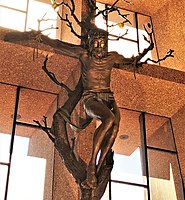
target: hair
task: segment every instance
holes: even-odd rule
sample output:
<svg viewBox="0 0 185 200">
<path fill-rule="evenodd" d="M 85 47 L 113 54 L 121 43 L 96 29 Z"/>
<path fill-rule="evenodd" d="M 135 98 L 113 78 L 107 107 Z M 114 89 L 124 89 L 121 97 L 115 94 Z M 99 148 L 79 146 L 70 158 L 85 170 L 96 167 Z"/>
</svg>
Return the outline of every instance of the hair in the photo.
<svg viewBox="0 0 185 200">
<path fill-rule="evenodd" d="M 92 53 L 94 49 L 93 44 L 95 39 L 96 40 L 102 38 L 106 41 L 108 41 L 108 32 L 102 29 L 98 28 L 95 26 L 94 26 L 89 30 L 88 39 L 88 48 L 89 56 L 90 54 L 92 57 Z M 106 43 L 104 50 L 107 52 L 108 51 L 108 47 Z"/>
<path fill-rule="evenodd" d="M 104 30 L 99 28 L 94 25 L 94 27 L 93 25 L 89 31 L 88 37 L 89 41 L 94 38 L 105 37 L 103 38 L 108 38 L 108 32 Z"/>
</svg>

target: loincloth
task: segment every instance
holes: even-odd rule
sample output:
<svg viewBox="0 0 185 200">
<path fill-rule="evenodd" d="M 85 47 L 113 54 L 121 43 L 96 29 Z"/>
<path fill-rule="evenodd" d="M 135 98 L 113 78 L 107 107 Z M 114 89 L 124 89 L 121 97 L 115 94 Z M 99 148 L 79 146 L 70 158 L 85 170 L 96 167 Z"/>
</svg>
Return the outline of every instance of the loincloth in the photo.
<svg viewBox="0 0 185 200">
<path fill-rule="evenodd" d="M 104 92 L 105 91 L 101 92 L 103 91 L 99 92 L 89 91 L 85 91 L 82 96 L 82 100 L 84 104 L 86 104 L 88 100 L 93 99 L 91 98 L 98 100 L 96 101 L 106 102 L 110 104 L 110 103 L 113 104 L 111 103 L 115 102 L 114 95 L 113 97 L 113 92 L 110 91 L 106 92 L 108 91 Z"/>
</svg>

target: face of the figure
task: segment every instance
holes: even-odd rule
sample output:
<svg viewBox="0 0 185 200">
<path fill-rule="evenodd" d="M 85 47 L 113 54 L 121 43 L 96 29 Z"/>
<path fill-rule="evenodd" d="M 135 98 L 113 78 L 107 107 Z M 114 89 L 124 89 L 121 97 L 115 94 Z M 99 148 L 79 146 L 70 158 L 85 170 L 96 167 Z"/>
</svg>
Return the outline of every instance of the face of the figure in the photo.
<svg viewBox="0 0 185 200">
<path fill-rule="evenodd" d="M 106 42 L 107 43 L 105 38 L 98 38 L 94 40 L 92 46 L 93 44 L 92 50 L 92 54 L 91 52 L 92 57 L 94 57 L 100 59 L 101 59 L 107 56 L 107 46 Z"/>
<path fill-rule="evenodd" d="M 89 49 L 90 54 L 93 58 L 100 59 L 101 59 L 107 56 L 107 37 L 105 35 L 101 34 L 97 34 L 97 35 L 91 37 L 93 38 L 90 38 Z"/>
</svg>

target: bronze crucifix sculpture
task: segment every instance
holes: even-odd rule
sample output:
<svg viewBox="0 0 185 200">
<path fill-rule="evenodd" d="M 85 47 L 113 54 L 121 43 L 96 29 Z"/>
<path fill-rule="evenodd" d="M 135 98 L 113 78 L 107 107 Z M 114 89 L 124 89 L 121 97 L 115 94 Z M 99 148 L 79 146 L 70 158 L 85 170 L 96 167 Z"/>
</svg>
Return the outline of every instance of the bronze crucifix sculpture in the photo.
<svg viewBox="0 0 185 200">
<path fill-rule="evenodd" d="M 80 25 L 83 30 L 83 36 L 79 35 L 75 32 L 67 14 L 65 18 L 61 17 L 58 12 L 59 17 L 70 27 L 72 33 L 82 40 L 82 45 L 75 45 L 57 40 L 50 39 L 39 32 L 43 43 L 44 43 L 60 50 L 61 54 L 79 59 L 81 66 L 81 76 L 77 85 L 73 91 L 64 84 L 58 81 L 53 73 L 48 71 L 46 67 L 48 57 L 45 58 L 43 69 L 52 80 L 57 84 L 65 88 L 68 94 L 68 98 L 62 107 L 57 110 L 53 117 L 53 123 L 51 129 L 47 128 L 46 118 L 44 118 L 45 126 L 43 126 L 37 121 L 35 121 L 48 135 L 53 142 L 61 157 L 65 165 L 76 181 L 80 188 L 82 200 L 99 200 L 103 195 L 106 188 L 113 165 L 113 158 L 112 147 L 116 138 L 119 127 L 120 117 L 119 110 L 116 104 L 113 93 L 110 88 L 110 84 L 111 70 L 114 68 L 122 69 L 126 65 L 136 68 L 142 65 L 141 59 L 150 51 L 154 48 L 154 45 L 152 36 L 153 32 L 149 24 L 145 29 L 149 37 L 148 41 L 149 45 L 144 51 L 138 54 L 138 56 L 127 58 L 115 52 L 108 52 L 108 32 L 107 32 L 96 27 L 92 22 L 94 18 L 100 14 L 104 16 L 110 12 L 119 11 L 118 9 L 114 7 L 118 0 L 111 6 L 102 11 L 100 11 L 96 14 L 94 14 L 97 8 L 94 0 L 87 0 L 91 12 L 81 23 L 77 18 L 75 14 L 75 5 L 73 0 L 71 0 L 72 8 L 68 4 L 63 2 L 54 6 L 64 6 L 68 8 L 75 21 Z M 85 163 L 81 158 L 77 158 L 69 141 L 67 132 L 66 123 L 69 123 L 73 126 L 81 129 L 85 128 L 93 119 L 97 119 L 102 122 L 93 134 L 92 149 L 89 163 Z M 72 123 L 70 117 L 77 104 L 81 100 L 87 116 L 86 122 L 83 125 L 79 127 Z M 167 55 L 163 58 L 172 57 L 173 50 L 170 50 Z M 96 164 L 97 156 L 100 151 L 100 157 Z M 126 15 L 122 15 L 123 19 L 127 22 Z M 31 35 L 37 35 L 37 32 L 31 32 Z M 145 63 L 147 60 L 154 61 L 150 59 L 146 59 Z M 20 36 L 25 35 L 23 32 Z"/>
<path fill-rule="evenodd" d="M 73 167 L 74 160 L 68 160 L 66 157 L 66 149 L 61 151 L 61 144 L 56 145 L 56 147 L 61 153 L 64 160 L 68 164 L 66 165 L 79 184 L 81 189 L 83 200 L 88 199 L 100 199 L 104 192 L 108 181 L 111 170 L 113 166 L 111 149 L 116 138 L 119 127 L 120 117 L 119 110 L 117 106 L 112 92 L 110 88 L 110 84 L 111 70 L 114 68 L 122 69 L 126 65 L 133 67 L 137 67 L 142 64 L 140 61 L 148 52 L 154 48 L 154 44 L 151 36 L 152 32 L 149 33 L 150 37 L 150 45 L 141 53 L 137 57 L 126 58 L 116 52 L 108 52 L 108 33 L 104 30 L 102 30 L 92 25 L 88 37 L 88 48 L 83 48 L 77 45 L 72 45 L 67 43 L 55 41 L 63 54 L 73 57 L 78 58 L 81 64 L 81 78 L 77 87 L 74 93 L 68 88 L 66 89 L 70 95 L 68 100 L 62 107 L 58 109 L 54 115 L 52 128 L 50 133 L 46 131 L 45 127 L 42 128 L 44 129 L 52 139 L 55 144 L 57 143 L 59 132 L 67 130 L 59 124 L 64 124 L 67 122 L 76 127 L 82 129 L 86 127 L 92 119 L 97 119 L 101 121 L 100 125 L 94 132 L 92 144 L 92 152 L 90 158 L 90 162 L 85 166 L 86 172 L 82 178 L 77 175 L 73 171 Z M 81 98 L 87 117 L 86 123 L 83 127 L 78 127 L 71 122 L 70 116 L 75 106 Z M 48 75 L 55 83 L 59 83 L 55 78 L 52 73 L 47 70 L 46 66 L 47 58 L 46 59 L 43 68 Z M 78 166 L 81 174 L 81 164 L 78 160 L 76 168 Z M 87 198 L 83 195 L 88 193 L 89 189 L 91 191 Z M 97 156 L 100 151 L 100 157 L 97 164 Z M 73 98 L 77 101 L 72 107 L 71 104 L 74 103 Z M 104 168 L 110 169 L 107 172 Z M 76 98 L 77 95 L 80 94 L 80 96 Z M 109 161 L 107 165 L 107 157 Z M 53 40 L 51 44 L 53 44 Z"/>
<path fill-rule="evenodd" d="M 99 200 L 104 193 L 113 165 L 113 154 L 111 149 L 116 138 L 119 127 L 120 117 L 119 110 L 116 104 L 113 93 L 110 88 L 110 84 L 111 70 L 114 68 L 122 69 L 126 65 L 136 68 L 142 65 L 140 61 L 146 54 L 154 48 L 153 38 L 152 37 L 153 31 L 149 23 L 147 28 L 144 26 L 146 32 L 148 33 L 149 39 L 146 39 L 150 45 L 135 57 L 127 58 L 115 52 L 108 52 L 108 32 L 100 29 L 91 23 L 92 19 L 92 16 L 82 22 L 86 35 L 80 36 L 76 33 L 74 35 L 82 39 L 82 45 L 74 45 L 56 40 L 54 41 L 49 40 L 42 35 L 43 41 L 51 46 L 57 46 L 62 54 L 73 57 L 78 58 L 81 64 L 81 77 L 74 91 L 72 91 L 65 85 L 57 81 L 53 73 L 48 71 L 46 67 L 47 57 L 44 63 L 43 69 L 52 80 L 59 85 L 65 88 L 68 93 L 69 98 L 62 107 L 58 109 L 54 115 L 51 131 L 48 131 L 47 127 L 42 127 L 40 123 L 37 122 L 43 129 L 54 143 L 62 158 L 66 166 L 78 183 L 81 191 L 81 200 Z M 76 158 L 72 148 L 69 143 L 66 130 L 66 122 L 77 128 L 83 129 L 90 123 L 92 119 L 97 119 L 102 122 L 93 134 L 92 149 L 89 163 L 84 165 L 83 161 Z M 71 122 L 70 117 L 75 107 L 81 98 L 87 117 L 86 123 L 80 127 L 78 127 Z M 65 21 L 71 29 L 72 34 L 74 30 L 67 16 L 65 20 L 61 16 L 61 20 Z M 91 0 L 89 0 L 89 6 L 95 12 L 96 7 Z M 173 51 L 171 50 L 167 56 L 168 57 L 173 57 Z M 112 12 L 115 8 L 112 6 L 108 11 Z M 97 163 L 97 156 L 100 151 L 100 157 Z M 74 11 L 74 3 L 71 10 Z M 68 7 L 68 3 L 64 5 Z M 154 60 L 148 59 L 146 59 L 152 61 Z"/>
<path fill-rule="evenodd" d="M 83 90 L 82 99 L 83 105 L 88 118 L 97 119 L 101 121 L 100 126 L 95 130 L 93 138 L 91 158 L 87 168 L 87 176 L 86 180 L 82 182 L 83 186 L 89 188 L 96 188 L 97 184 L 97 174 L 100 169 L 103 162 L 108 152 L 111 148 L 114 142 L 119 128 L 119 124 L 120 118 L 119 110 L 114 99 L 113 93 L 110 89 L 110 80 L 111 72 L 112 68 L 117 68 L 121 69 L 125 65 L 138 65 L 139 60 L 146 54 L 142 54 L 136 57 L 126 58 L 116 52 L 108 52 L 108 33 L 105 31 L 92 26 L 92 28 L 89 33 L 89 48 L 85 49 L 78 47 L 65 46 L 65 47 L 60 46 L 60 48 L 65 55 L 70 55 L 79 59 L 81 63 L 81 69 Z M 97 166 L 96 165 L 97 156 L 99 151 L 101 152 L 99 160 Z M 154 46 L 152 41 L 147 51 L 152 50 Z M 64 116 L 64 110 L 63 113 Z M 66 115 L 67 118 L 67 112 Z"/>
</svg>

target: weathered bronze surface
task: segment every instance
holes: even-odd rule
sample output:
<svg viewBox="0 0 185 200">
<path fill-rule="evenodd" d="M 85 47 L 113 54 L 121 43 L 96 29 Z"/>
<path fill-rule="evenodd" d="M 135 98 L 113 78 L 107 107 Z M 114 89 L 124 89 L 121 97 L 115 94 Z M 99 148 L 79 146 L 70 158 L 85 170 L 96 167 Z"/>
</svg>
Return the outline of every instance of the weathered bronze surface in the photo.
<svg viewBox="0 0 185 200">
<path fill-rule="evenodd" d="M 104 193 L 113 165 L 113 153 L 111 149 L 114 143 L 119 128 L 120 116 L 119 110 L 114 99 L 113 93 L 110 89 L 110 83 L 111 71 L 113 68 L 117 68 L 121 69 L 125 65 L 133 66 L 137 67 L 141 58 L 149 51 L 153 49 L 153 41 L 151 40 L 149 47 L 142 53 L 136 57 L 126 58 L 116 52 L 107 52 L 107 32 L 94 27 L 91 31 L 88 43 L 89 45 L 88 49 L 85 49 L 80 46 L 67 45 L 67 43 L 60 42 L 60 48 L 64 55 L 68 55 L 79 59 L 81 63 L 81 78 L 75 90 L 73 91 L 67 90 L 69 94 L 69 100 L 55 113 L 51 133 L 54 142 L 61 155 L 69 169 L 79 184 L 81 189 L 82 199 L 100 199 Z M 92 119 L 96 119 L 101 121 L 101 123 L 94 133 L 92 144 L 92 152 L 90 162 L 84 166 L 82 161 L 76 161 L 76 165 L 74 170 L 74 163 L 75 155 L 69 157 L 65 155 L 72 151 L 67 138 L 66 126 L 66 121 L 77 128 L 80 128 L 75 125 L 70 121 L 70 116 L 77 103 L 81 98 L 87 116 L 87 120 L 84 126 L 80 127 L 81 128 L 85 128 Z M 52 79 L 51 73 L 47 71 L 46 64 L 47 59 L 46 58 L 43 68 Z M 61 140 L 61 135 L 65 135 L 65 141 L 61 141 L 58 144 L 58 135 Z M 62 145 L 64 149 L 66 142 L 68 145 L 67 150 L 62 150 Z M 100 158 L 96 164 L 97 156 L 100 151 Z M 85 172 L 82 170 L 85 166 Z"/>
</svg>

